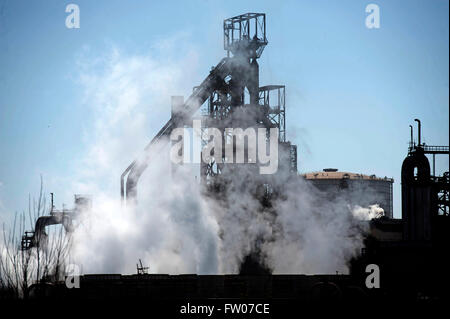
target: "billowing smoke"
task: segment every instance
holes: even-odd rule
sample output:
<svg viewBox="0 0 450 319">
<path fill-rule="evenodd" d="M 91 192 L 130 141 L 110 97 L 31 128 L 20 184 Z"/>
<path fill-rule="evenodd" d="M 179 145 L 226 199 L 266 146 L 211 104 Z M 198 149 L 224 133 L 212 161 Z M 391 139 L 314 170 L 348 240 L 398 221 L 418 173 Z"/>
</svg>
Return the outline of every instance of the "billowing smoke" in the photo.
<svg viewBox="0 0 450 319">
<path fill-rule="evenodd" d="M 324 200 L 323 194 L 302 178 L 286 178 L 280 175 L 278 183 L 283 184 L 283 194 L 277 198 L 271 203 L 271 207 L 263 207 L 258 199 L 254 195 L 254 191 L 247 181 L 251 180 L 242 173 L 232 177 L 232 187 L 225 196 L 228 200 L 225 205 L 215 205 L 213 211 L 221 229 L 220 242 L 220 272 L 227 273 L 236 273 L 247 255 L 255 251 L 259 252 L 261 261 L 274 273 L 324 273 L 347 272 L 347 262 L 359 253 L 362 247 L 363 235 L 368 226 L 363 224 L 353 217 L 346 198 L 337 198 L 332 201 Z"/>
<path fill-rule="evenodd" d="M 223 195 L 226 200 L 217 200 L 204 195 L 196 168 L 187 165 L 178 167 L 176 179 L 171 177 L 168 145 L 154 156 L 148 169 L 141 179 L 138 190 L 138 206 L 121 207 L 119 195 L 120 174 L 139 153 L 170 115 L 170 96 L 190 91 L 196 80 L 196 52 L 188 48 L 186 57 L 174 59 L 171 46 L 166 44 L 155 47 L 157 51 L 141 56 L 127 56 L 115 49 L 110 56 L 96 59 L 94 66 L 88 52 L 80 61 L 80 83 L 85 89 L 85 103 L 91 106 L 94 120 L 92 134 L 87 134 L 88 148 L 84 158 L 79 163 L 79 171 L 72 188 L 73 193 L 87 193 L 93 196 L 93 209 L 79 217 L 73 237 L 73 262 L 81 265 L 83 273 L 134 273 L 136 262 L 140 259 L 150 268 L 150 272 L 165 273 L 190 273 L 207 274 L 238 273 L 245 256 L 257 250 L 263 263 L 275 273 L 325 273 L 346 272 L 348 261 L 360 251 L 364 232 L 358 219 L 366 220 L 378 216 L 373 213 L 379 209 L 371 206 L 368 212 L 360 207 L 352 212 L 347 201 L 338 197 L 331 201 L 325 200 L 322 194 L 301 178 L 280 177 L 284 187 L 284 194 L 275 200 L 270 207 L 263 207 L 255 194 L 258 190 L 248 182 L 244 172 L 238 176 L 231 177 L 230 186 Z"/>
<path fill-rule="evenodd" d="M 353 216 L 358 219 L 363 220 L 370 220 L 384 216 L 384 209 L 379 206 L 378 204 L 375 204 L 368 207 L 355 206 L 352 211 Z"/>
</svg>

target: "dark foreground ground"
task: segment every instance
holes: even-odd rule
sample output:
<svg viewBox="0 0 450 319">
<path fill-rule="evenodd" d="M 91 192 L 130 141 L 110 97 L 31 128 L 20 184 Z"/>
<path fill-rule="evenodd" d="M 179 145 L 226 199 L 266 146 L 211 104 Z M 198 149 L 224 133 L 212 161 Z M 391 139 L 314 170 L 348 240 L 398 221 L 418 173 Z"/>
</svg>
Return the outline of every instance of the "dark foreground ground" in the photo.
<svg viewBox="0 0 450 319">
<path fill-rule="evenodd" d="M 391 288 L 367 289 L 364 278 L 347 275 L 264 275 L 254 276 L 232 275 L 157 275 L 153 274 L 133 275 L 107 274 L 94 274 L 80 276 L 80 288 L 67 289 L 65 282 L 34 286 L 29 301 L 0 300 L 0 304 L 14 305 L 18 308 L 42 312 L 71 313 L 95 315 L 116 314 L 120 311 L 144 311 L 144 318 L 312 318 L 307 313 L 312 310 L 316 314 L 322 313 L 331 314 L 338 312 L 346 314 L 357 313 L 364 315 L 387 311 L 394 305 L 403 311 L 411 308 L 405 304 L 435 305 L 444 303 L 446 299 L 414 294 L 400 287 L 396 290 Z"/>
</svg>

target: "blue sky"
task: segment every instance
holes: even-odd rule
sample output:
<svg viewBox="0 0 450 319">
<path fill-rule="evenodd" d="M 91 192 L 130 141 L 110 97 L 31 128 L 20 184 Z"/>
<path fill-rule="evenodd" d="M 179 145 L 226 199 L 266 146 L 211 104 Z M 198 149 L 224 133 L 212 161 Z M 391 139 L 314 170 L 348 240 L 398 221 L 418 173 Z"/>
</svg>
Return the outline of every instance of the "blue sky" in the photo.
<svg viewBox="0 0 450 319">
<path fill-rule="evenodd" d="M 400 168 L 407 151 L 409 128 L 415 118 L 421 118 L 423 126 L 423 140 L 429 145 L 448 145 L 449 119 L 449 41 L 448 1 L 191 1 L 72 1 L 80 6 L 80 29 L 67 29 L 65 25 L 67 1 L 10 1 L 0 0 L 0 219 L 9 220 L 14 212 L 25 210 L 29 194 L 38 195 L 40 174 L 44 177 L 45 191 L 56 193 L 56 205 L 72 204 L 71 194 L 80 192 L 72 178 L 82 182 L 85 175 L 79 176 L 80 167 L 92 148 L 92 132 L 98 128 L 98 109 L 93 111 L 84 74 L 103 79 L 109 70 L 104 63 L 94 63 L 116 50 L 129 61 L 136 57 L 152 56 L 152 61 L 167 62 L 166 52 L 170 50 L 171 71 L 184 80 L 181 85 L 167 86 L 167 108 L 152 114 L 152 99 L 142 103 L 148 111 L 148 127 L 137 143 L 136 152 L 155 134 L 170 116 L 170 95 L 188 96 L 192 87 L 199 84 L 213 66 L 224 56 L 222 28 L 223 19 L 246 12 L 265 12 L 267 16 L 267 35 L 269 43 L 260 60 L 261 84 L 286 84 L 287 104 L 287 137 L 299 145 L 299 171 L 304 172 L 333 167 L 346 171 L 394 177 L 394 215 L 400 217 Z M 123 151 L 123 157 L 109 178 L 98 183 L 119 193 L 119 175 L 134 155 Z M 378 3 L 381 14 L 381 29 L 367 29 L 364 22 L 366 17 L 365 8 L 368 3 Z M 438 173 L 448 168 L 448 158 L 439 158 L 437 164 Z M 190 66 L 188 54 L 196 55 Z"/>
</svg>

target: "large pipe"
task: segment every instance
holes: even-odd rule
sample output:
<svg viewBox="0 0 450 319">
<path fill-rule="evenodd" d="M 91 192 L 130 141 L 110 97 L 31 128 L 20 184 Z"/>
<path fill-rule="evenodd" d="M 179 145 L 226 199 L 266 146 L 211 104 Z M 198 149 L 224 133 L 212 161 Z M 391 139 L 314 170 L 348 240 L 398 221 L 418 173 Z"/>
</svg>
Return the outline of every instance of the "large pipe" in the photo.
<svg viewBox="0 0 450 319">
<path fill-rule="evenodd" d="M 420 148 L 421 144 L 421 123 L 419 119 L 414 119 L 414 121 L 418 122 L 418 145 Z"/>
<path fill-rule="evenodd" d="M 186 101 L 182 110 L 176 120 L 171 118 L 146 147 L 142 156 L 138 159 L 132 162 L 122 174 L 120 182 L 121 203 L 126 204 L 129 202 L 136 202 L 137 192 L 137 184 L 142 174 L 146 169 L 149 163 L 150 155 L 156 146 L 157 142 L 161 142 L 164 137 L 169 137 L 172 130 L 180 117 L 181 122 L 191 117 L 206 100 L 210 95 L 221 83 L 226 76 L 231 74 L 233 67 L 233 59 L 227 58 L 223 58 L 218 64 L 201 84 Z"/>
<path fill-rule="evenodd" d="M 412 148 L 413 144 L 413 126 L 411 125 L 409 125 L 410 129 L 410 145 Z"/>
<path fill-rule="evenodd" d="M 134 166 L 136 163 L 136 161 L 133 161 L 122 174 L 121 177 L 120 185 L 121 187 L 121 201 L 122 205 L 123 205 L 126 199 L 125 196 L 125 177 L 128 173 Z"/>
<path fill-rule="evenodd" d="M 173 123 L 171 118 L 152 140 L 144 149 L 144 154 L 140 158 L 133 161 L 121 175 L 121 200 L 122 204 L 126 204 L 129 201 L 136 201 L 136 189 L 137 183 L 140 177 L 147 167 L 149 159 L 149 154 L 154 147 L 157 142 L 163 142 L 162 139 L 165 136 L 169 136 L 171 131 L 173 127 L 172 123 Z"/>
</svg>

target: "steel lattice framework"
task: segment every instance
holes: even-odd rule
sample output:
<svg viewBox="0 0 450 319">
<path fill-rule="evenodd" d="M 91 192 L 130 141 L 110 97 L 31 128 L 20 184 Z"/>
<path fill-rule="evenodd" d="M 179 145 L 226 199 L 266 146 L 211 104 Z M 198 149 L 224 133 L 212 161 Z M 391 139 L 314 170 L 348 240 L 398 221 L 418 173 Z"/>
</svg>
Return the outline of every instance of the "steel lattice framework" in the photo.
<svg viewBox="0 0 450 319">
<path fill-rule="evenodd" d="M 285 115 L 285 87 L 281 85 L 259 86 L 259 66 L 257 61 L 268 43 L 266 35 L 266 15 L 262 13 L 247 13 L 224 20 L 223 24 L 224 38 L 224 48 L 227 52 L 227 57 L 221 60 L 199 86 L 194 87 L 192 95 L 185 101 L 176 100 L 172 107 L 172 117 L 147 146 L 142 156 L 131 163 L 121 176 L 121 197 L 123 201 L 135 201 L 137 194 L 137 184 L 140 177 L 150 163 L 151 155 L 159 152 L 161 141 L 168 138 L 174 128 L 190 126 L 195 113 L 200 109 L 202 114 L 202 136 L 211 128 L 219 129 L 222 134 L 222 145 L 228 143 L 232 137 L 227 129 L 232 127 L 247 128 L 279 128 L 279 150 L 282 167 L 296 174 L 297 170 L 297 147 L 286 140 Z M 231 175 L 236 165 L 229 165 L 223 151 L 222 158 L 201 164 L 201 173 L 202 181 L 212 189 L 221 189 L 220 177 L 224 175 L 225 164 L 227 173 Z M 258 164 L 245 163 L 247 169 L 256 171 Z M 203 140 L 201 144 L 205 145 L 209 141 Z M 265 139 L 271 138 L 269 132 Z M 267 190 L 273 188 L 266 185 Z"/>
</svg>

